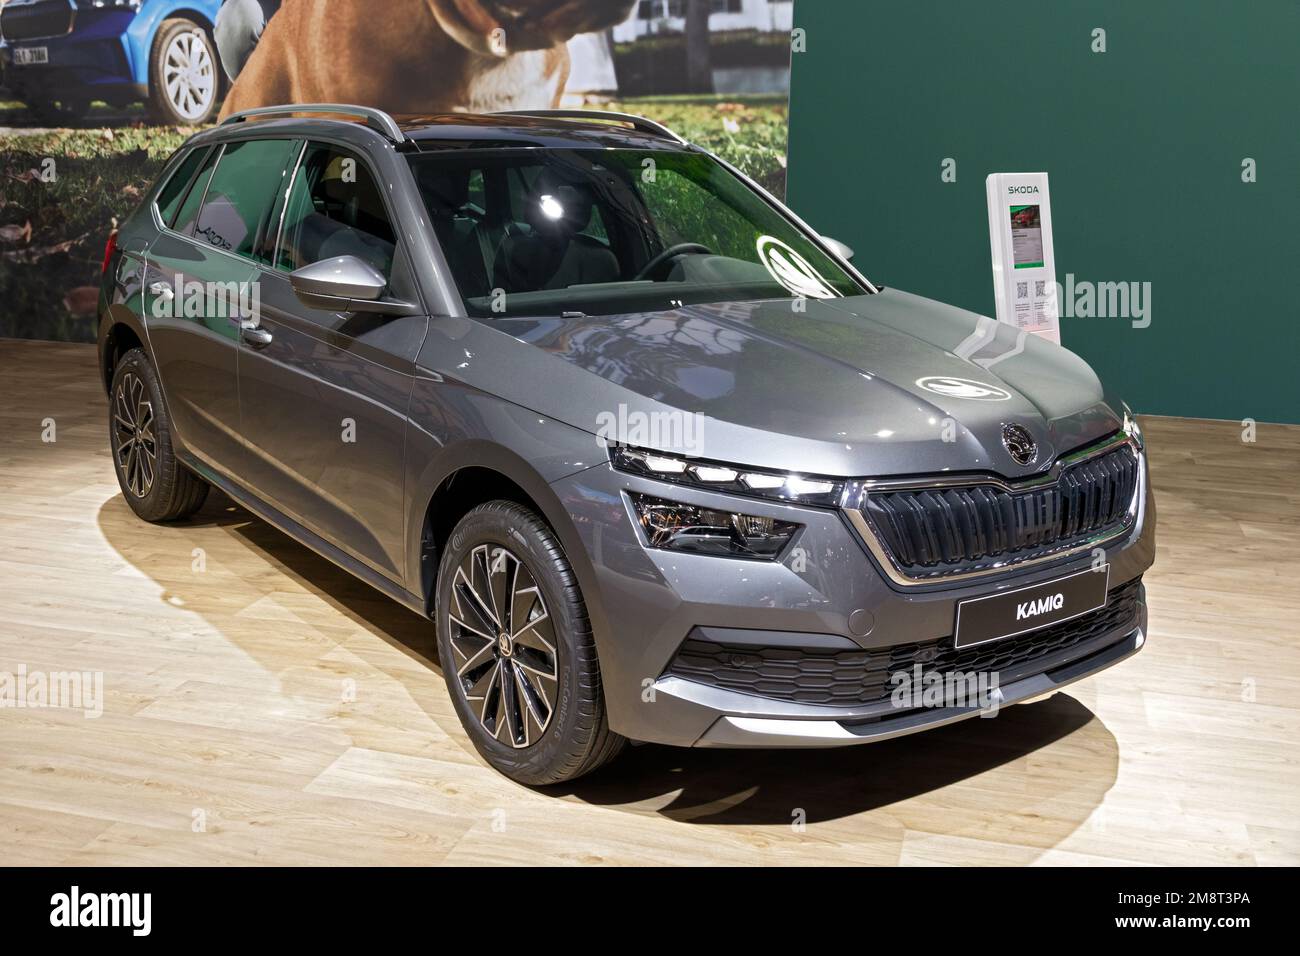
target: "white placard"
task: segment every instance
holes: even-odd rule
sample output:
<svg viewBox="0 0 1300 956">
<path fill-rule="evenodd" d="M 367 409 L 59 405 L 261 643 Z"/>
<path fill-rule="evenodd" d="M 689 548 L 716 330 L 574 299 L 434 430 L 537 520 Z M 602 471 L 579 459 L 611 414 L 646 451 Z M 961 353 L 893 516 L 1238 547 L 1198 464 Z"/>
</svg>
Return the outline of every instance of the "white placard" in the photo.
<svg viewBox="0 0 1300 956">
<path fill-rule="evenodd" d="M 998 173 L 987 176 L 986 187 L 997 319 L 1060 344 L 1060 336 L 1048 177 L 1046 173 Z"/>
</svg>

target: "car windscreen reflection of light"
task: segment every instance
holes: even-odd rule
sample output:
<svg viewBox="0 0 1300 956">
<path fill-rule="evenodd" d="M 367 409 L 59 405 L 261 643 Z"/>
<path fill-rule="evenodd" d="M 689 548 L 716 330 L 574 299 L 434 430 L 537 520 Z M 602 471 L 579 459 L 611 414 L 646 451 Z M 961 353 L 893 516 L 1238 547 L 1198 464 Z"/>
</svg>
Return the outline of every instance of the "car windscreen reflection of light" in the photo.
<svg viewBox="0 0 1300 956">
<path fill-rule="evenodd" d="M 760 260 L 774 279 L 795 296 L 820 299 L 839 297 L 840 293 L 830 286 L 810 263 L 790 246 L 782 241 L 769 235 L 761 235 L 757 241 L 757 249 Z"/>
<path fill-rule="evenodd" d="M 562 218 L 564 214 L 564 209 L 560 202 L 553 196 L 549 194 L 545 194 L 540 199 L 540 207 L 543 214 L 548 218 L 554 220 L 558 220 Z"/>
</svg>

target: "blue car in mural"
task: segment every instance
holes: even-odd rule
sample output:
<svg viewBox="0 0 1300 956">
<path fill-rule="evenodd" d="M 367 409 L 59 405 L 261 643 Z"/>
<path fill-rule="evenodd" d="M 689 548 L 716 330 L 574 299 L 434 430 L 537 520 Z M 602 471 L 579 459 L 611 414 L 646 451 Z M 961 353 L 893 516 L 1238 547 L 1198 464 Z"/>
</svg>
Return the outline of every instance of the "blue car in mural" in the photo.
<svg viewBox="0 0 1300 956">
<path fill-rule="evenodd" d="M 0 34 L 4 41 L 4 85 L 44 119 L 61 122 L 83 115 L 95 99 L 117 106 L 143 100 L 158 121 L 176 125 L 196 125 L 213 118 L 219 105 L 224 81 L 212 30 L 222 0 L 7 0 L 0 11 Z"/>
</svg>

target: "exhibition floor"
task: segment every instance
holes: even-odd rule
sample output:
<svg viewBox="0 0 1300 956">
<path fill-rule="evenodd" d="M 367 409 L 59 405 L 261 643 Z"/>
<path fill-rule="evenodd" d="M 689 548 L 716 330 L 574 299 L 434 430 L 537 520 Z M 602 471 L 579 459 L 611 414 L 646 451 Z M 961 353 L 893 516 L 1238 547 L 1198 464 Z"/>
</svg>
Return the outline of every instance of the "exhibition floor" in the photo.
<svg viewBox="0 0 1300 956">
<path fill-rule="evenodd" d="M 1300 426 L 1260 426 L 1255 444 L 1242 443 L 1239 423 L 1144 417 L 1159 517 L 1157 565 L 1146 575 L 1152 632 L 1141 654 L 1050 699 L 928 733 L 858 748 L 812 752 L 728 752 L 636 747 L 598 774 L 546 794 L 519 787 L 481 763 L 460 728 L 435 665 L 432 626 L 215 493 L 195 520 L 171 526 L 145 525 L 127 509 L 114 478 L 93 345 L 0 340 L 0 428 L 0 672 L 103 672 L 103 712 L 28 707 L 0 709 L 0 839 L 12 864 L 826 863 L 967 863 L 1300 864 L 1300 639 Z"/>
</svg>

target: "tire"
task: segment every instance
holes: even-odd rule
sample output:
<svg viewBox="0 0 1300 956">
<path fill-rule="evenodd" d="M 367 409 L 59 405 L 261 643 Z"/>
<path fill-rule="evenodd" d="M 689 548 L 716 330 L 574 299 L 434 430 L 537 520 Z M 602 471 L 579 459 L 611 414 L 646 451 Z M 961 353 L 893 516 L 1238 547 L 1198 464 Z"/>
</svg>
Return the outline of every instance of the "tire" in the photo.
<svg viewBox="0 0 1300 956">
<path fill-rule="evenodd" d="M 149 76 L 149 111 L 160 124 L 188 126 L 206 124 L 216 113 L 220 102 L 221 78 L 218 53 L 212 35 L 203 27 L 183 17 L 164 20 L 158 30 L 150 53 Z M 168 87 L 169 76 L 178 83 L 174 90 Z"/>
<path fill-rule="evenodd" d="M 182 465 L 174 454 L 170 422 L 156 373 L 144 352 L 137 348 L 127 352 L 115 369 L 109 393 L 109 436 L 115 471 L 124 497 L 137 516 L 149 522 L 166 522 L 186 517 L 201 508 L 210 486 Z"/>
<path fill-rule="evenodd" d="M 54 125 L 66 125 L 84 118 L 90 110 L 91 100 L 85 96 L 69 94 L 55 98 L 36 98 L 31 101 L 29 108 L 41 121 Z"/>
<path fill-rule="evenodd" d="M 610 761 L 626 741 L 609 729 L 595 646 L 586 609 L 575 576 L 555 536 L 536 514 L 515 502 L 497 500 L 475 507 L 456 526 L 441 557 L 435 593 L 439 659 L 457 715 L 480 755 L 497 770 L 520 783 L 537 786 L 573 780 Z M 507 612 L 505 593 L 516 595 Z M 502 643 L 502 631 L 515 635 Z"/>
</svg>

